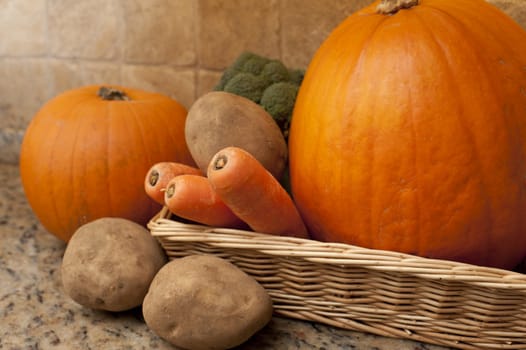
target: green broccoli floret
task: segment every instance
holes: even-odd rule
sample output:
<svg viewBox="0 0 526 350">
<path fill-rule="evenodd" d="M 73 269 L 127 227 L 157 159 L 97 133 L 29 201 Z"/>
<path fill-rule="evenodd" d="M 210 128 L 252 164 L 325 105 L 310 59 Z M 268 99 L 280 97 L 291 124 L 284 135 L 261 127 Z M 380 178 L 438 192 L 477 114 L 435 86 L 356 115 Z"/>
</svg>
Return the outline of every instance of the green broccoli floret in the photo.
<svg viewBox="0 0 526 350">
<path fill-rule="evenodd" d="M 267 85 L 271 85 L 271 84 L 290 80 L 289 71 L 281 61 L 277 60 L 272 60 L 266 64 L 260 74 L 260 77 L 265 81 Z"/>
<path fill-rule="evenodd" d="M 250 73 L 255 75 L 259 75 L 262 71 L 265 65 L 270 62 L 270 59 L 257 55 L 251 52 L 243 52 L 235 61 L 234 63 L 225 70 L 219 82 L 213 90 L 219 91 L 224 90 L 225 85 L 235 76 L 240 73 Z"/>
<path fill-rule="evenodd" d="M 249 52 L 243 52 L 235 61 L 232 65 L 225 70 L 219 82 L 213 90 L 230 92 L 247 98 L 259 104 L 274 118 L 284 134 L 287 139 L 290 121 L 297 93 L 303 79 L 305 71 L 301 69 L 289 69 L 279 60 L 275 59 L 271 59 Z"/>
<path fill-rule="evenodd" d="M 265 66 L 270 62 L 270 60 L 261 56 L 249 52 L 242 55 L 241 60 L 242 66 L 241 71 L 251 73 L 255 75 L 259 75 L 263 71 Z"/>
<path fill-rule="evenodd" d="M 260 104 L 276 121 L 283 133 L 286 139 L 287 139 L 293 110 L 299 86 L 290 82 L 279 82 L 269 86 L 265 89 L 261 98 Z"/>
<path fill-rule="evenodd" d="M 264 81 L 260 77 L 255 75 L 251 73 L 246 73 L 242 72 L 237 74 L 225 84 L 223 91 L 224 91 L 239 95 L 249 99 L 255 102 L 255 103 L 259 103 L 266 85 Z"/>
</svg>

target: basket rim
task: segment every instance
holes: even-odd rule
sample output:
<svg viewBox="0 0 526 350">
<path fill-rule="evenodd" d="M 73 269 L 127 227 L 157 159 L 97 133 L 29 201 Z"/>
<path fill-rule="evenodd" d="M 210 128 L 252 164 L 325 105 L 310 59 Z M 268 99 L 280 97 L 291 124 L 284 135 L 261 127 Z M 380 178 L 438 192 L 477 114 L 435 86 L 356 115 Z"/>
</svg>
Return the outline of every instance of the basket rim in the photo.
<svg viewBox="0 0 526 350">
<path fill-rule="evenodd" d="M 202 242 L 217 247 L 241 249 L 253 249 L 266 254 L 283 257 L 292 257 L 301 258 L 310 262 L 342 266 L 355 266 L 389 273 L 394 272 L 400 272 L 421 278 L 449 282 L 464 282 L 479 287 L 512 291 L 520 291 L 526 293 L 526 275 L 518 272 L 492 267 L 481 266 L 447 260 L 434 259 L 398 252 L 360 247 L 343 243 L 323 242 L 309 239 L 285 236 L 277 236 L 258 232 L 236 229 L 214 227 L 198 224 L 190 224 L 177 221 L 171 218 L 171 213 L 164 207 L 146 224 L 152 235 L 167 245 L 182 241 L 191 242 Z"/>
</svg>

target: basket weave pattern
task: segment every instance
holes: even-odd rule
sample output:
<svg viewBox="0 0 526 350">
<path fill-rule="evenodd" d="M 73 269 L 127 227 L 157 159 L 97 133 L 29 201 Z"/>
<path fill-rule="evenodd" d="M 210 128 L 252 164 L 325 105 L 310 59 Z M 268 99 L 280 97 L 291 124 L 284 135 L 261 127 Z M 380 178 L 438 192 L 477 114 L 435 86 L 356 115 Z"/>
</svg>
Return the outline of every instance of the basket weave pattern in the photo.
<svg viewBox="0 0 526 350">
<path fill-rule="evenodd" d="M 344 244 L 328 243 L 289 237 L 280 237 L 254 232 L 186 224 L 171 220 L 167 210 L 163 209 L 148 225 L 151 232 L 159 241 L 171 259 L 197 254 L 210 254 L 227 259 L 261 283 L 273 299 L 275 313 L 286 317 L 317 322 L 337 327 L 391 337 L 409 339 L 461 349 L 526 349 L 526 274 L 447 261 L 429 259 L 387 251 L 367 249 Z"/>
</svg>

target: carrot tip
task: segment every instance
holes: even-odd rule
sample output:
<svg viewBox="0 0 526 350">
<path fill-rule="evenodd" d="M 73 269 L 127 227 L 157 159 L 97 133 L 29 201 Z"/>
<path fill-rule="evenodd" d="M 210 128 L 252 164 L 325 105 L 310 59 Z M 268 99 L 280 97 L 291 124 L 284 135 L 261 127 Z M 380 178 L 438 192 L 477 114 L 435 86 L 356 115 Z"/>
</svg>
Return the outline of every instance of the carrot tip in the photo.
<svg viewBox="0 0 526 350">
<path fill-rule="evenodd" d="M 226 155 L 220 154 L 222 155 L 218 155 L 215 160 L 213 165 L 215 170 L 219 170 L 225 167 L 228 161 L 228 157 Z"/>
</svg>

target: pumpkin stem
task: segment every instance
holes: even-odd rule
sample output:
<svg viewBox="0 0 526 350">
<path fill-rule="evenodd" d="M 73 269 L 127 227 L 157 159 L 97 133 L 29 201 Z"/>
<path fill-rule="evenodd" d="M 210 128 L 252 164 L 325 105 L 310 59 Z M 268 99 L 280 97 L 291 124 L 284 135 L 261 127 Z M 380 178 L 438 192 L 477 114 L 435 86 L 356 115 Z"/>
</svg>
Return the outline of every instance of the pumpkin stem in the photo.
<svg viewBox="0 0 526 350">
<path fill-rule="evenodd" d="M 377 13 L 387 15 L 395 14 L 397 12 L 402 9 L 408 9 L 419 4 L 420 0 L 382 0 L 380 4 L 377 7 Z"/>
<path fill-rule="evenodd" d="M 130 99 L 123 91 L 109 87 L 103 86 L 101 86 L 96 94 L 104 100 L 112 101 L 119 100 L 119 101 L 130 100 Z"/>
</svg>

